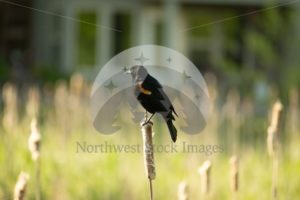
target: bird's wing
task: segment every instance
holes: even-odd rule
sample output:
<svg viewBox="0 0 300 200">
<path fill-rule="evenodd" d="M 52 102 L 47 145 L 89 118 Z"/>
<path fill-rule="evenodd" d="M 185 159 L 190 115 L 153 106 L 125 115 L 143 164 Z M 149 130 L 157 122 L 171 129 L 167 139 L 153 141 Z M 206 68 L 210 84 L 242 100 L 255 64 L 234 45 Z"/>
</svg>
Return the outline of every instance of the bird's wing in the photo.
<svg viewBox="0 0 300 200">
<path fill-rule="evenodd" d="M 160 91 L 160 92 L 163 97 L 163 99 L 159 101 L 164 105 L 165 109 L 166 108 L 167 112 L 163 113 L 160 114 L 162 114 L 164 118 L 169 119 L 175 120 L 173 119 L 175 119 L 173 115 L 172 114 L 173 111 L 177 117 L 178 116 L 169 98 L 163 90 L 162 88 L 158 90 Z"/>
<path fill-rule="evenodd" d="M 141 86 L 145 91 L 149 91 L 151 94 L 151 96 L 156 98 L 163 101 L 164 97 L 161 93 L 160 89 L 162 89 L 162 87 L 158 81 L 153 77 L 150 75 L 149 74 L 143 82 Z"/>
<path fill-rule="evenodd" d="M 145 84 L 145 87 L 149 87 L 149 89 L 154 88 L 162 88 L 161 84 L 153 77 L 152 76 L 148 74 L 146 78 L 143 82 L 144 83 L 152 83 L 150 84 Z"/>
<path fill-rule="evenodd" d="M 176 116 L 178 116 L 169 98 L 165 92 L 164 91 L 161 85 L 155 78 L 150 75 L 148 75 L 144 81 L 142 85 L 142 87 L 148 91 L 150 91 L 153 97 L 157 98 L 163 105 L 166 109 L 167 111 L 169 110 L 173 111 Z M 166 114 L 169 115 L 169 113 Z M 172 118 L 174 118 L 173 115 Z"/>
<path fill-rule="evenodd" d="M 135 92 L 136 91 L 138 91 L 138 94 L 140 92 L 146 95 L 150 95 L 153 93 L 151 91 L 146 89 L 143 87 L 143 83 L 142 82 L 138 82 L 136 86 Z"/>
</svg>

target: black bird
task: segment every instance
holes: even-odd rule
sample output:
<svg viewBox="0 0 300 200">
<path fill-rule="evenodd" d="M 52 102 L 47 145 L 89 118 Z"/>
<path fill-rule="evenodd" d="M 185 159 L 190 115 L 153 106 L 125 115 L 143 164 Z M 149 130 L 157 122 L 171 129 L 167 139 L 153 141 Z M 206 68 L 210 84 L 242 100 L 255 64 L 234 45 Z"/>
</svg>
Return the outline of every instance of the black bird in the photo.
<svg viewBox="0 0 300 200">
<path fill-rule="evenodd" d="M 166 122 L 173 142 L 176 142 L 177 136 L 177 131 L 173 123 L 174 118 L 173 113 L 178 116 L 175 110 L 168 97 L 163 90 L 163 89 L 159 82 L 153 77 L 149 74 L 144 66 L 133 66 L 126 72 L 131 74 L 135 86 L 134 93 L 137 99 L 146 110 L 152 114 L 151 117 L 144 123 L 148 123 L 154 115 L 155 113 L 159 113 L 163 117 Z"/>
</svg>

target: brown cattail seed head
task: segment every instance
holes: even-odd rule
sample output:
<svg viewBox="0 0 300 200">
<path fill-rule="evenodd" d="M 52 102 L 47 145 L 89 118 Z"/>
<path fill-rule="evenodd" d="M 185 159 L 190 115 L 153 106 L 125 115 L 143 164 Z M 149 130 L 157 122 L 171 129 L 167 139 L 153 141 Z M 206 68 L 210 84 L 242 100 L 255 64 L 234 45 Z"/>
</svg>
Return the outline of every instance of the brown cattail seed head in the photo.
<svg viewBox="0 0 300 200">
<path fill-rule="evenodd" d="M 202 165 L 198 170 L 199 174 L 200 172 L 201 180 L 201 192 L 204 193 L 208 193 L 210 188 L 210 176 L 211 164 L 212 166 L 211 161 L 205 161 Z"/>
<path fill-rule="evenodd" d="M 229 164 L 230 162 L 231 174 L 231 187 L 232 191 L 237 192 L 238 190 L 238 160 L 236 156 L 232 156 L 230 159 Z"/>
<path fill-rule="evenodd" d="M 142 125 L 143 145 L 144 153 L 144 160 L 145 164 L 146 172 L 148 179 L 153 180 L 154 180 L 156 175 L 155 168 L 154 157 L 154 153 L 153 151 L 154 149 L 152 141 L 152 123 L 148 123 L 144 125 Z"/>
<path fill-rule="evenodd" d="M 178 200 L 188 200 L 188 187 L 186 182 L 184 181 L 183 181 L 179 184 L 178 189 Z"/>
<path fill-rule="evenodd" d="M 34 118 L 31 123 L 31 133 L 28 142 L 28 146 L 32 156 L 32 159 L 35 161 L 39 158 L 40 154 L 40 148 L 41 136 L 38 130 L 37 125 L 37 120 Z"/>
<path fill-rule="evenodd" d="M 14 200 L 23 200 L 25 197 L 27 183 L 29 179 L 29 175 L 27 173 L 23 172 L 21 172 L 18 178 L 18 180 L 15 186 L 14 191 Z"/>
</svg>

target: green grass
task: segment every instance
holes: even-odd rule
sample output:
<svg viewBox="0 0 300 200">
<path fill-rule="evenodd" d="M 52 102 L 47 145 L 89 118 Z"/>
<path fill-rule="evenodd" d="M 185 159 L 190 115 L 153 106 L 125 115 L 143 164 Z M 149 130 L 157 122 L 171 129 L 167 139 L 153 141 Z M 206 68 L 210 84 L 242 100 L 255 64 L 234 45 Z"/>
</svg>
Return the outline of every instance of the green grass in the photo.
<svg viewBox="0 0 300 200">
<path fill-rule="evenodd" d="M 76 141 L 85 141 L 89 144 L 101 144 L 105 141 L 111 144 L 142 144 L 139 128 L 128 124 L 128 132 L 107 136 L 99 134 L 90 129 L 83 130 L 77 129 L 66 136 L 50 124 L 49 127 L 46 122 L 40 127 L 42 135 L 41 178 L 42 199 L 148 199 L 148 181 L 145 176 L 142 152 L 136 153 L 76 153 Z M 229 187 L 229 161 L 230 154 L 225 147 L 225 152 L 207 156 L 201 153 L 156 153 L 155 158 L 157 177 L 154 182 L 155 199 L 176 199 L 178 183 L 184 179 L 188 183 L 191 199 L 197 199 L 201 198 L 200 187 L 200 177 L 197 171 L 199 166 L 207 159 L 212 160 L 211 183 L 211 191 L 207 199 L 232 199 L 232 194 Z M 34 165 L 27 147 L 27 141 L 30 130 L 23 124 L 13 133 L 2 132 L 0 150 L 0 187 L 0 193 L 2 197 L 11 197 L 14 185 L 21 170 L 29 172 L 31 176 L 29 183 L 27 195 L 28 199 L 34 199 Z M 270 199 L 271 173 L 271 163 L 264 148 L 247 148 L 238 153 L 240 166 L 240 189 L 237 195 L 238 199 Z M 300 194 L 299 190 L 300 182 L 298 178 L 300 164 L 298 150 L 299 138 L 286 146 L 282 144 L 281 148 L 287 147 L 280 155 L 279 178 L 279 199 L 296 199 Z M 208 144 L 209 136 L 204 134 L 196 136 L 179 136 L 178 145 L 182 137 L 189 143 L 197 139 L 202 144 Z M 154 144 L 168 144 L 169 135 L 160 136 L 166 130 L 156 130 Z M 215 140 L 213 144 L 219 144 Z"/>
<path fill-rule="evenodd" d="M 59 107 L 59 113 L 55 114 L 55 105 L 42 103 L 39 121 L 39 128 L 42 135 L 41 152 L 41 199 L 62 200 L 87 199 L 91 200 L 96 199 L 112 200 L 119 199 L 149 199 L 148 181 L 145 172 L 143 152 L 127 153 L 107 153 L 103 152 L 91 153 L 77 152 L 77 142 L 85 142 L 91 145 L 103 144 L 108 143 L 112 145 L 139 145 L 142 151 L 142 139 L 139 124 L 133 124 L 125 112 L 121 112 L 120 122 L 124 128 L 114 135 L 101 135 L 94 130 L 85 104 L 81 104 L 75 108 L 70 104 Z M 231 119 L 220 109 L 213 113 L 207 127 L 203 133 L 191 136 L 178 132 L 177 153 L 155 153 L 156 172 L 157 176 L 153 183 L 155 199 L 176 199 L 178 184 L 184 179 L 188 184 L 190 199 L 202 199 L 200 180 L 198 169 L 205 160 L 212 160 L 211 179 L 211 190 L 205 199 L 232 199 L 234 195 L 240 200 L 271 199 L 272 165 L 266 150 L 266 129 L 268 122 L 267 117 L 248 116 L 246 120 L 239 120 L 243 113 L 239 113 L 235 119 Z M 35 166 L 27 146 L 30 129 L 30 119 L 21 112 L 19 114 L 21 120 L 14 126 L 13 130 L 6 131 L 0 126 L 0 199 L 12 199 L 14 186 L 21 170 L 29 173 L 31 177 L 29 181 L 26 195 L 28 200 L 35 199 L 35 183 L 34 172 Z M 281 140 L 279 159 L 278 190 L 279 199 L 297 199 L 300 194 L 300 179 L 298 178 L 300 162 L 300 153 L 299 149 L 300 137 L 289 132 L 289 126 L 279 132 Z M 235 153 L 239 158 L 239 190 L 237 194 L 231 193 L 229 180 L 230 172 L 229 158 Z M 193 153 L 182 153 L 182 143 L 198 145 L 221 145 L 224 151 L 207 156 L 204 152 Z M 170 145 L 170 137 L 165 125 L 154 119 L 154 145 Z"/>
</svg>

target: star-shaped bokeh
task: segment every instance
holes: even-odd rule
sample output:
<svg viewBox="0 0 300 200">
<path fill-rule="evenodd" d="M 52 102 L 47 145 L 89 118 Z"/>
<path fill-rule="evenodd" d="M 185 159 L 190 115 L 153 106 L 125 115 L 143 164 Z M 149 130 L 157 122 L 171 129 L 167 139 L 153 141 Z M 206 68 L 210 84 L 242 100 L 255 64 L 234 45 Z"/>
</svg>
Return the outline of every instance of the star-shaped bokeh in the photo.
<svg viewBox="0 0 300 200">
<path fill-rule="evenodd" d="M 186 81 L 187 79 L 191 79 L 191 76 L 186 74 L 185 70 L 182 74 L 183 80 Z"/>
<path fill-rule="evenodd" d="M 167 61 L 169 64 L 172 62 L 172 58 L 170 57 L 169 58 L 168 56 Z"/>
<path fill-rule="evenodd" d="M 110 80 L 110 83 L 106 85 L 105 84 L 105 88 L 107 88 L 110 92 L 111 94 L 116 87 L 117 89 L 117 86 L 112 82 L 114 81 Z"/>
<path fill-rule="evenodd" d="M 145 62 L 149 60 L 148 58 L 144 57 L 143 53 L 142 51 L 140 57 L 134 59 L 137 61 L 139 61 L 143 66 L 144 62 Z"/>
</svg>

